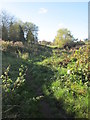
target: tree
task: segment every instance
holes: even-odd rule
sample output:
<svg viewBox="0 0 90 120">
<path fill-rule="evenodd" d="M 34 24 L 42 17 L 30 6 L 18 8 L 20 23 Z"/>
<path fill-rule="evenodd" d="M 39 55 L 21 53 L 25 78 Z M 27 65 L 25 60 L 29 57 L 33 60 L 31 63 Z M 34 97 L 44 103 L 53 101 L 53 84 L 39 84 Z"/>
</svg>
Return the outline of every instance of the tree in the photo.
<svg viewBox="0 0 90 120">
<path fill-rule="evenodd" d="M 24 32 L 21 25 L 19 25 L 20 32 L 19 30 L 20 34 L 19 32 L 19 40 L 23 42 L 25 42 L 24 33 Z"/>
<path fill-rule="evenodd" d="M 19 41 L 19 25 L 16 23 L 13 24 L 13 23 L 10 24 L 9 33 L 9 40 L 14 41 L 14 42 Z"/>
<path fill-rule="evenodd" d="M 9 36 L 8 32 L 9 33 L 10 24 L 15 22 L 15 20 L 16 20 L 14 16 L 10 16 L 4 9 L 2 12 L 1 10 L 1 15 L 2 21 L 1 25 L 2 29 L 2 39 L 4 40 L 8 40 Z"/>
<path fill-rule="evenodd" d="M 28 34 L 32 34 L 33 34 L 34 40 L 34 42 L 38 42 L 38 32 L 37 34 L 38 30 L 38 26 L 37 26 L 34 24 L 30 22 L 26 22 L 23 24 L 23 28 L 25 36 L 26 36 L 26 41 L 27 39 Z M 32 33 L 30 33 L 30 32 L 31 32 Z M 29 35 L 29 36 L 30 36 L 31 35 Z"/>
<path fill-rule="evenodd" d="M 2 29 L 2 39 L 6 41 L 8 40 L 8 30 L 7 29 L 3 24 Z"/>
<path fill-rule="evenodd" d="M 34 35 L 33 35 L 31 30 L 29 30 L 26 37 L 27 42 L 32 44 L 33 42 L 34 44 Z"/>
<path fill-rule="evenodd" d="M 71 36 L 71 32 L 67 29 L 66 28 L 62 28 L 63 29 L 59 29 L 57 32 L 57 36 L 55 37 L 54 44 L 60 46 L 60 47 L 64 47 L 66 44 L 67 46 L 71 43 L 72 43 L 74 39 L 72 35 Z"/>
<path fill-rule="evenodd" d="M 24 42 L 26 40 L 29 42 L 33 43 L 38 42 L 38 32 L 37 34 L 38 30 L 38 27 L 34 24 L 30 22 L 25 22 L 24 24 L 21 20 L 17 21 L 14 16 L 10 16 L 6 11 L 2 11 L 1 15 L 2 21 L 1 25 L 2 31 L 2 38 L 5 40 L 14 41 L 12 42 L 20 41 Z"/>
<path fill-rule="evenodd" d="M 11 40 L 15 42 L 17 41 L 21 41 L 24 42 L 25 41 L 23 28 L 22 27 L 19 22 L 12 23 L 12 21 L 9 28 L 9 40 Z"/>
</svg>

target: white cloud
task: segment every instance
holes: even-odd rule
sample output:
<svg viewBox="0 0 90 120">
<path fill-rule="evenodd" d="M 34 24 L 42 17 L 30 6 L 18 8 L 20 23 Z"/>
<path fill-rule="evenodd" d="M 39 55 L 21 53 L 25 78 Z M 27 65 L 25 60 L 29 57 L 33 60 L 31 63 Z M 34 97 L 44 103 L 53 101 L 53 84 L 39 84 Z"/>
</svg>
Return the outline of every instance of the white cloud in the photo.
<svg viewBox="0 0 90 120">
<path fill-rule="evenodd" d="M 38 12 L 39 14 L 43 14 L 47 13 L 48 10 L 44 8 L 40 8 Z"/>
</svg>

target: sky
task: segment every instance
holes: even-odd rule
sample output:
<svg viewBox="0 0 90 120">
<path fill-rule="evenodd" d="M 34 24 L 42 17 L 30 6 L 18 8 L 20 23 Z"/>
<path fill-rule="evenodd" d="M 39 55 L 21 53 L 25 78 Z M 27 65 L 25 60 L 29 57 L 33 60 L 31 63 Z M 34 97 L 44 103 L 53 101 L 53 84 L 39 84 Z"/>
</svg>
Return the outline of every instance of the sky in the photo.
<svg viewBox="0 0 90 120">
<path fill-rule="evenodd" d="M 72 34 L 75 38 L 82 39 L 88 38 L 88 2 L 7 2 L 3 4 L 2 3 L 2 8 L 12 15 L 13 15 L 24 22 L 29 21 L 27 22 L 31 22 L 37 25 L 39 28 L 38 36 L 39 40 L 53 41 L 55 37 L 57 34 L 58 29 L 62 28 L 66 28 L 71 31 Z"/>
</svg>

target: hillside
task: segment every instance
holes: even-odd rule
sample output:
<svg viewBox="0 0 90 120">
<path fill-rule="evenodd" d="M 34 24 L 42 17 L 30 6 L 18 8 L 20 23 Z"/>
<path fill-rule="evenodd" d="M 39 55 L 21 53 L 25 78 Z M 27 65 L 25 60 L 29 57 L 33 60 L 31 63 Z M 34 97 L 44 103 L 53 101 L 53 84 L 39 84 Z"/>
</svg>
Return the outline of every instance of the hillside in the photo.
<svg viewBox="0 0 90 120">
<path fill-rule="evenodd" d="M 3 118 L 62 118 L 66 120 L 68 118 L 88 118 L 88 102 L 89 90 L 88 86 L 89 86 L 88 80 L 89 76 L 88 69 L 88 56 L 89 50 L 88 45 L 78 46 L 80 47 L 74 47 L 70 49 L 61 49 L 56 47 L 46 46 L 37 44 L 27 45 L 29 44 L 24 44 L 24 46 L 22 42 L 17 42 L 13 44 L 13 42 L 6 42 L 2 41 L 2 69 L 3 73 L 2 77 L 3 83 Z"/>
</svg>

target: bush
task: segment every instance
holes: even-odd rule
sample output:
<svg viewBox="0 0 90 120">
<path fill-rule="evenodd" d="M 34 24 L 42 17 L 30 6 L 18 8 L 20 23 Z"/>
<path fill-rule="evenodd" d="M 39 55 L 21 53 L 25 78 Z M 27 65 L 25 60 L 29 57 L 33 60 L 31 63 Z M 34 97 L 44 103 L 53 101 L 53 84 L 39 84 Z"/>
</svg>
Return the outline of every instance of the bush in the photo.
<svg viewBox="0 0 90 120">
<path fill-rule="evenodd" d="M 70 42 L 66 42 L 63 47 L 64 48 L 69 48 L 69 49 L 76 46 L 76 43 L 73 41 L 68 41 Z"/>
<path fill-rule="evenodd" d="M 85 45 L 85 42 L 83 41 L 79 41 L 75 44 L 78 45 Z"/>
</svg>

